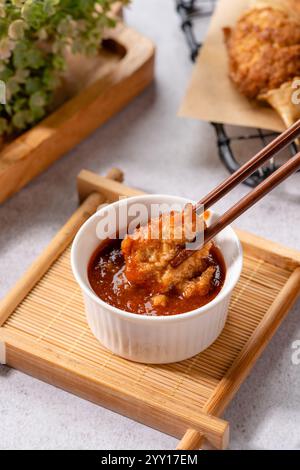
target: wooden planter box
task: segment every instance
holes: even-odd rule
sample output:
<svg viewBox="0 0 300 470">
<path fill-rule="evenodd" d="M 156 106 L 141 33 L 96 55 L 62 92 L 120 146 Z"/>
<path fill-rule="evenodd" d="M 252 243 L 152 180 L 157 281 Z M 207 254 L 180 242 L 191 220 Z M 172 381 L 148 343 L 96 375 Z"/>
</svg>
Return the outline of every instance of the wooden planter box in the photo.
<svg viewBox="0 0 300 470">
<path fill-rule="evenodd" d="M 63 155 L 75 146 L 124 107 L 147 87 L 153 79 L 154 71 L 154 47 L 151 41 L 132 29 L 120 24 L 118 28 L 109 32 L 109 38 L 105 40 L 97 58 L 91 60 L 83 57 L 70 58 L 68 68 L 69 72 L 64 81 L 64 85 L 57 97 L 58 101 L 64 103 L 45 119 L 33 128 L 2 148 L 0 152 L 0 203 L 19 190 Z"/>
</svg>

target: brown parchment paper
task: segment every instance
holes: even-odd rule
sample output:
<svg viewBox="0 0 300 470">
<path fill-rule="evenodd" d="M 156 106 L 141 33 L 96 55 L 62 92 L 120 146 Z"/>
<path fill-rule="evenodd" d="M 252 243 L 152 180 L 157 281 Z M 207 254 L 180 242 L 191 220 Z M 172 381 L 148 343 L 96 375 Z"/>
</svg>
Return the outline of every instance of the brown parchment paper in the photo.
<svg viewBox="0 0 300 470">
<path fill-rule="evenodd" d="M 280 117 L 272 108 L 250 101 L 238 92 L 228 76 L 228 62 L 227 53 L 224 42 L 222 27 L 227 26 L 234 26 L 239 17 L 251 4 L 251 0 L 219 0 L 211 22 L 207 37 L 196 62 L 188 89 L 178 113 L 179 116 L 241 126 L 262 128 L 282 132 L 285 127 Z"/>
</svg>

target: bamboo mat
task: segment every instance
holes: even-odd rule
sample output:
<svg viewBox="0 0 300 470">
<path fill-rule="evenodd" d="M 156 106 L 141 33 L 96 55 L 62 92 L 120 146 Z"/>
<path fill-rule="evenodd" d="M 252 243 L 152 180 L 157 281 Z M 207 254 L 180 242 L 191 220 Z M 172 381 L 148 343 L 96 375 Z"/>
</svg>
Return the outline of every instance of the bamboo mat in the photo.
<svg viewBox="0 0 300 470">
<path fill-rule="evenodd" d="M 300 289 L 300 255 L 247 234 L 240 234 L 245 252 L 243 272 L 231 300 L 228 320 L 222 333 L 213 345 L 197 356 L 179 363 L 167 365 L 151 365 L 134 363 L 118 357 L 104 348 L 92 334 L 86 322 L 81 292 L 73 277 L 70 264 L 70 249 L 71 241 L 79 226 L 73 233 L 68 232 L 69 238 L 52 263 L 27 292 L 0 328 L 0 335 L 7 346 L 7 361 L 10 365 L 100 404 L 178 437 L 182 436 L 187 428 L 191 427 L 199 432 L 203 432 L 203 417 L 211 415 L 218 417 L 232 398 L 262 351 L 297 297 Z M 215 446 L 224 447 L 224 431 L 206 435 Z M 117 194 L 121 185 L 123 194 L 127 189 L 117 182 L 109 189 Z M 90 215 L 85 208 L 85 219 Z M 99 191 L 103 188 L 99 179 Z M 85 183 L 84 192 L 88 191 Z M 96 196 L 92 194 L 87 200 Z M 91 191 L 95 186 L 94 179 Z M 106 196 L 107 188 L 103 190 Z"/>
<path fill-rule="evenodd" d="M 133 363 L 116 356 L 101 346 L 88 327 L 85 317 L 80 288 L 74 279 L 70 267 L 70 246 L 57 261 L 4 324 L 4 328 L 14 333 L 20 333 L 32 341 L 53 349 L 62 355 L 93 368 L 96 377 L 128 390 L 138 396 L 147 395 L 153 402 L 188 407 L 194 414 L 206 405 L 219 382 L 233 364 L 235 359 L 252 334 L 290 276 L 289 272 L 265 262 L 246 256 L 242 276 L 234 292 L 231 304 L 229 317 L 222 334 L 212 346 L 194 358 L 176 364 L 166 365 L 146 365 Z"/>
</svg>

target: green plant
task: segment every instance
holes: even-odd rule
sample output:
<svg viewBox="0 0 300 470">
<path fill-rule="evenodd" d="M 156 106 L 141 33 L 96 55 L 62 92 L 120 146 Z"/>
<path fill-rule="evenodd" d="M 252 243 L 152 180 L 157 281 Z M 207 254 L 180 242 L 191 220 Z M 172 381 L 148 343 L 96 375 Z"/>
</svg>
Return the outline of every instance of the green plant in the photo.
<svg viewBox="0 0 300 470">
<path fill-rule="evenodd" d="M 54 93 L 60 82 L 60 78 L 66 67 L 66 51 L 70 50 L 75 54 L 95 55 L 98 51 L 104 29 L 116 26 L 111 14 L 111 8 L 116 0 L 0 0 L 0 80 L 6 84 L 6 105 L 0 105 L 0 136 L 14 135 L 29 128 L 45 116 L 51 107 Z M 129 0 L 122 0 L 121 3 L 126 4 Z"/>
</svg>

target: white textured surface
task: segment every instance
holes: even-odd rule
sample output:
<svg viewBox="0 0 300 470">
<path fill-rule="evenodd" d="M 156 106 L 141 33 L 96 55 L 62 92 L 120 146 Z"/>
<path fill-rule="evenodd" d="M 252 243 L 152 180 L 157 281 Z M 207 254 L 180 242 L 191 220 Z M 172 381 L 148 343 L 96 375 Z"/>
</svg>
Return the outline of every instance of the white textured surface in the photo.
<svg viewBox="0 0 300 470">
<path fill-rule="evenodd" d="M 6 363 L 6 346 L 4 342 L 0 340 L 0 363 L 1 365 L 5 365 Z"/>
<path fill-rule="evenodd" d="M 152 38 L 158 46 L 157 53 L 156 83 L 125 110 L 17 195 L 0 207 L 0 292 L 3 296 L 46 245 L 76 207 L 77 203 L 75 177 L 82 167 L 103 173 L 113 165 L 125 169 L 127 185 L 136 185 L 146 191 L 161 192 L 196 198 L 207 192 L 227 175 L 217 156 L 214 132 L 208 124 L 176 118 L 176 112 L 191 71 L 191 66 L 172 0 L 136 0 L 127 16 L 129 23 Z M 176 440 L 3 366 L 0 370 L 0 448 L 90 449 L 174 449 Z M 224 417 L 231 422 L 231 448 L 284 449 L 300 449 L 300 367 L 291 364 L 292 342 L 300 338 L 300 302 L 292 311 L 226 412 Z M 240 219 L 238 226 L 300 250 L 300 175 L 296 175 Z M 248 190 L 241 186 L 219 205 L 220 210 Z M 249 149 L 244 146 L 240 153 L 249 155 Z"/>
</svg>

